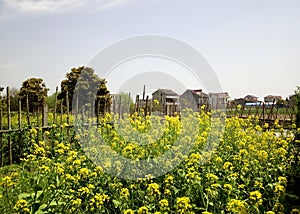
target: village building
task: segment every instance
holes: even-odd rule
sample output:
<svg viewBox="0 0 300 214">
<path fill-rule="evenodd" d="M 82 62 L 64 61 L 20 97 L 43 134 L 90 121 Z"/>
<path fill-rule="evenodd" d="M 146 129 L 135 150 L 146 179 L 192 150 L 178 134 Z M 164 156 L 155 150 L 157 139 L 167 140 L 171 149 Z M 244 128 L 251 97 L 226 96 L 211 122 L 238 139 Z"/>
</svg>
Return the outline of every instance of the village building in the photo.
<svg viewBox="0 0 300 214">
<path fill-rule="evenodd" d="M 264 97 L 264 102 L 267 103 L 277 103 L 277 102 L 282 100 L 282 97 L 280 96 L 269 95 Z"/>
<path fill-rule="evenodd" d="M 152 94 L 152 98 L 153 102 L 158 101 L 159 103 L 160 111 L 165 115 L 174 115 L 174 113 L 179 111 L 179 95 L 173 91 L 169 89 L 159 89 L 153 93 Z"/>
<path fill-rule="evenodd" d="M 193 110 L 194 111 L 199 111 L 202 105 L 203 106 L 208 106 L 209 102 L 209 98 L 208 94 L 205 93 L 201 90 L 203 89 L 190 90 L 192 89 L 187 89 L 180 97 L 180 102 L 181 108 L 189 108 Z"/>
<path fill-rule="evenodd" d="M 228 92 L 224 92 L 220 93 L 209 93 L 209 105 L 210 109 L 222 109 L 220 110 L 226 109 L 229 98 L 230 98 Z"/>
</svg>

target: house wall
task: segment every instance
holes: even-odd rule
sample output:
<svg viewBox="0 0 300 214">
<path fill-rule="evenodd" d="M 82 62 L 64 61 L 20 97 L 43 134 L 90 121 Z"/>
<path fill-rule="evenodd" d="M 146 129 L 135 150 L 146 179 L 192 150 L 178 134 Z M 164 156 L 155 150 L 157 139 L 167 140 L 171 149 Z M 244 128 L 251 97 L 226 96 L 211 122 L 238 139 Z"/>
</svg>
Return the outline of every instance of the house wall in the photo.
<svg viewBox="0 0 300 214">
<path fill-rule="evenodd" d="M 209 94 L 209 99 L 210 109 L 226 109 L 228 100 L 228 97 L 223 96 L 223 93 L 222 95 L 214 94 Z"/>
</svg>

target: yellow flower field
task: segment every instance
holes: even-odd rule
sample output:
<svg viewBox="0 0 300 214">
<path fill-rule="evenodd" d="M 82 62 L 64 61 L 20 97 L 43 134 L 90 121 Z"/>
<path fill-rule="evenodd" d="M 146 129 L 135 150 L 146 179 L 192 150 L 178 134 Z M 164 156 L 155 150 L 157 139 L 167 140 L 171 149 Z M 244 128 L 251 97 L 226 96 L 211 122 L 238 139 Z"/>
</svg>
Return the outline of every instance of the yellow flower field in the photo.
<svg viewBox="0 0 300 214">
<path fill-rule="evenodd" d="M 217 213 L 250 213 L 299 213 L 299 208 L 291 205 L 292 196 L 289 192 L 289 186 L 299 160 L 299 147 L 293 137 L 296 129 L 284 134 L 276 134 L 281 127 L 279 123 L 272 130 L 266 125 L 260 126 L 255 118 L 242 119 L 236 118 L 227 118 L 225 122 L 218 118 L 213 118 L 211 113 L 203 113 L 187 112 L 184 118 L 179 116 L 162 118 L 156 116 L 124 115 L 123 119 L 118 120 L 116 115 L 107 115 L 103 118 L 99 127 L 79 128 L 70 141 L 64 129 L 56 128 L 52 129 L 42 138 L 37 136 L 36 129 L 26 133 L 26 141 L 30 147 L 25 157 L 20 164 L 0 169 L 0 213 L 137 213 L 198 213 L 202 214 Z"/>
</svg>

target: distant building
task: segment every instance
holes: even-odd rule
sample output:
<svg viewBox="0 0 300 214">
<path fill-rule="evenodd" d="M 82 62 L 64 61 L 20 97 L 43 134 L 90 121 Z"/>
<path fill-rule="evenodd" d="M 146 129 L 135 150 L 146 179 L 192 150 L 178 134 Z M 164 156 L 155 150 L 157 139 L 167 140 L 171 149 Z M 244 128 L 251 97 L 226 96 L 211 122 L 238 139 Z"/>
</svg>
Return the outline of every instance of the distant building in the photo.
<svg viewBox="0 0 300 214">
<path fill-rule="evenodd" d="M 199 111 L 201 107 L 201 106 L 205 105 L 207 106 L 209 102 L 209 96 L 200 89 L 195 90 L 187 89 L 180 97 L 180 101 L 181 107 L 185 108 L 189 108 L 195 111 Z"/>
<path fill-rule="evenodd" d="M 209 103 L 210 109 L 226 109 L 227 105 L 227 103 L 230 97 L 229 96 L 228 92 L 224 92 L 220 93 L 209 93 Z"/>
<path fill-rule="evenodd" d="M 243 98 L 239 98 L 234 100 L 234 104 L 238 105 L 245 106 L 246 102 L 247 101 Z"/>
<path fill-rule="evenodd" d="M 282 97 L 280 96 L 269 95 L 264 97 L 264 102 L 267 103 L 277 103 L 277 102 L 282 100 Z"/>
<path fill-rule="evenodd" d="M 258 97 L 257 97 L 253 95 L 248 95 L 244 97 L 245 102 L 248 103 L 253 103 L 258 102 Z"/>
<path fill-rule="evenodd" d="M 159 102 L 161 113 L 162 111 L 164 115 L 172 115 L 176 112 L 179 111 L 179 95 L 173 91 L 169 89 L 159 89 L 153 93 L 152 94 L 152 99 L 153 101 L 157 100 Z"/>
</svg>

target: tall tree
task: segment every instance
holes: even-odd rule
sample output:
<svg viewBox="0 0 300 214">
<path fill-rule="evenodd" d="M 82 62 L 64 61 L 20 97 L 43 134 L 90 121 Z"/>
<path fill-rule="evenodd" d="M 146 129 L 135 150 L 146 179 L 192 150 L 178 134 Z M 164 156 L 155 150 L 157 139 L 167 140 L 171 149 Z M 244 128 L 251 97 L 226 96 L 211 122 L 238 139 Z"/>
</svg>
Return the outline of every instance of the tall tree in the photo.
<svg viewBox="0 0 300 214">
<path fill-rule="evenodd" d="M 36 112 L 39 107 L 42 107 L 45 102 L 47 97 L 47 93 L 49 89 L 46 86 L 42 78 L 29 78 L 22 83 L 19 94 L 20 97 L 22 102 L 22 106 L 26 106 L 26 100 L 28 95 L 29 106 L 29 110 L 32 112 Z"/>
<path fill-rule="evenodd" d="M 66 97 L 68 91 L 69 109 L 71 112 L 72 108 L 72 101 L 74 106 L 83 107 L 92 107 L 93 104 L 96 108 L 99 102 L 100 106 L 100 112 L 104 112 L 110 104 L 110 98 L 109 91 L 106 86 L 106 81 L 100 78 L 94 73 L 94 69 L 89 67 L 81 66 L 77 68 L 72 68 L 70 72 L 66 74 L 66 79 L 61 82 L 61 92 L 58 96 L 58 99 L 62 101 L 64 106 L 66 107 Z"/>
<path fill-rule="evenodd" d="M 297 107 L 296 118 L 296 125 L 299 129 L 300 127 L 300 87 L 299 85 L 295 91 L 295 96 L 294 94 L 295 98 L 295 103 Z M 300 136 L 299 137 L 300 139 Z"/>
<path fill-rule="evenodd" d="M 11 111 L 18 111 L 19 107 L 19 89 L 18 89 L 14 87 L 13 86 L 10 90 L 10 103 Z"/>
<path fill-rule="evenodd" d="M 54 109 L 56 96 L 56 93 L 53 93 L 53 94 L 47 97 L 47 102 L 49 109 Z"/>
<path fill-rule="evenodd" d="M 2 95 L 3 90 L 4 92 L 4 87 L 1 87 L 0 85 L 0 108 L 4 109 L 3 107 L 4 105 L 3 106 Z"/>
</svg>

